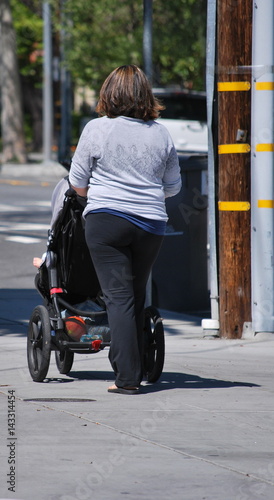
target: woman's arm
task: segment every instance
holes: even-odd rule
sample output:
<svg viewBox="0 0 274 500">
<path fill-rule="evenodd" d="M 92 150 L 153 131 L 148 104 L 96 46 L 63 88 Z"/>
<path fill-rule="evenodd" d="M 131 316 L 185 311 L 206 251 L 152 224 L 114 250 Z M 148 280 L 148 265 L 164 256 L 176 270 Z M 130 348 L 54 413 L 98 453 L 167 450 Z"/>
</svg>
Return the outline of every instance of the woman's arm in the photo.
<svg viewBox="0 0 274 500">
<path fill-rule="evenodd" d="M 83 188 L 79 188 L 72 185 L 71 184 L 72 189 L 74 189 L 78 195 L 82 197 L 86 197 L 87 196 L 88 188 L 88 187 Z"/>
<path fill-rule="evenodd" d="M 90 121 L 85 127 L 81 135 L 75 152 L 72 159 L 69 174 L 69 181 L 71 186 L 76 192 L 78 196 L 85 197 L 87 196 L 89 180 L 91 176 L 92 170 L 92 164 L 93 160 L 91 143 L 90 138 L 92 134 L 90 132 Z"/>
<path fill-rule="evenodd" d="M 178 157 L 177 153 L 174 146 L 173 146 L 170 153 L 167 163 L 167 167 L 164 175 L 163 182 L 163 187 L 165 195 L 165 198 L 174 196 L 181 191 L 182 182 Z"/>
</svg>

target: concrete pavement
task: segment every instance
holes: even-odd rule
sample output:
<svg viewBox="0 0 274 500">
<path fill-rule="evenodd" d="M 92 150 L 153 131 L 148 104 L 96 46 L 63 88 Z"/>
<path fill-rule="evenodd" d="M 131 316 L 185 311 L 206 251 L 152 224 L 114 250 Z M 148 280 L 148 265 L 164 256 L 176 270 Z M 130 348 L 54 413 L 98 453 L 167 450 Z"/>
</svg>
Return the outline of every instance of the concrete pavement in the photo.
<svg viewBox="0 0 274 500">
<path fill-rule="evenodd" d="M 57 181 L 61 178 L 67 174 L 67 170 L 55 160 L 49 161 L 42 161 L 42 155 L 38 153 L 30 155 L 30 159 L 28 163 L 24 164 L 18 164 L 14 163 L 2 164 L 0 162 L 0 178 L 9 178 L 13 179 L 15 178 L 19 179 L 26 178 L 38 178 L 41 180 L 46 179 L 50 179 L 53 181 Z"/>
<path fill-rule="evenodd" d="M 195 500 L 210 499 L 239 500 L 272 499 L 274 491 L 273 421 L 274 409 L 273 386 L 273 340 L 243 340 L 233 341 L 203 338 L 199 318 L 188 317 L 163 311 L 166 339 L 166 358 L 163 374 L 155 385 L 143 383 L 142 394 L 134 396 L 107 394 L 107 386 L 114 381 L 106 350 L 94 355 L 76 355 L 72 370 L 68 376 L 58 374 L 53 353 L 48 376 L 42 384 L 31 381 L 27 366 L 26 349 L 27 318 L 22 314 L 13 321 L 9 312 L 0 324 L 0 353 L 1 469 L 0 498 L 49 500 L 120 499 L 178 499 Z M 8 422 L 9 409 L 15 412 L 15 424 L 12 415 Z M 15 477 L 15 490 L 9 490 L 13 483 L 8 482 Z M 14 304 L 18 305 L 21 299 L 15 298 Z"/>
<path fill-rule="evenodd" d="M 107 349 L 95 355 L 76 355 L 72 370 L 68 376 L 58 374 L 53 353 L 48 376 L 42 384 L 33 382 L 27 369 L 26 338 L 28 320 L 33 307 L 42 301 L 35 290 L 6 290 L 0 289 L 0 410 L 1 416 L 0 439 L 0 499 L 35 500 L 138 500 L 167 500 L 243 500 L 272 499 L 274 492 L 274 459 L 273 336 L 234 340 L 204 337 L 200 319 L 163 310 L 166 344 L 165 366 L 160 380 L 155 384 L 147 384 L 144 380 L 141 394 L 133 396 L 110 394 L 106 390 L 114 379 L 108 360 Z"/>
</svg>

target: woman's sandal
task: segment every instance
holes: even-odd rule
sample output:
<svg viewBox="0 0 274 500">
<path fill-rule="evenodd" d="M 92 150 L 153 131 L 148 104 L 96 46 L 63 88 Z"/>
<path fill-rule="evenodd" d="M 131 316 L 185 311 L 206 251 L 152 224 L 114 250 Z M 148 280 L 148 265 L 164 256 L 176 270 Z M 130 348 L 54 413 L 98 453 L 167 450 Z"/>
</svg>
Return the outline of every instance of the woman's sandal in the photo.
<svg viewBox="0 0 274 500">
<path fill-rule="evenodd" d="M 109 393 L 111 393 L 125 394 L 129 395 L 138 394 L 140 391 L 141 390 L 137 387 L 124 387 L 122 388 L 115 385 L 114 385 L 108 388 L 108 390 Z"/>
</svg>

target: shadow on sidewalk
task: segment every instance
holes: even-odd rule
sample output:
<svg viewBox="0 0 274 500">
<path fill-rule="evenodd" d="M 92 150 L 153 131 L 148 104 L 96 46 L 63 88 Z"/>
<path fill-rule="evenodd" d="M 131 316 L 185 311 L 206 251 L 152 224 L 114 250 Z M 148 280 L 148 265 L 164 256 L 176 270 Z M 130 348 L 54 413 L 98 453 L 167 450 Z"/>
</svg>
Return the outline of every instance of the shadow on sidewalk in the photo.
<svg viewBox="0 0 274 500">
<path fill-rule="evenodd" d="M 0 289 L 0 336 L 11 334 L 15 334 L 26 337 L 28 328 L 28 324 L 32 311 L 37 305 L 42 303 L 42 299 L 39 294 L 35 289 L 16 289 Z"/>
<path fill-rule="evenodd" d="M 143 383 L 141 392 L 144 394 L 147 393 L 157 392 L 175 389 L 213 389 L 241 387 L 259 387 L 259 385 L 251 383 L 230 381 L 218 379 L 207 378 L 199 377 L 200 376 L 174 372 L 164 372 L 157 383 L 151 384 L 147 384 Z M 71 378 L 79 380 L 102 380 L 111 381 L 115 379 L 114 374 L 110 371 L 75 371 L 73 370 L 67 375 Z"/>
<path fill-rule="evenodd" d="M 158 382 L 145 386 L 144 392 L 156 392 L 165 390 L 180 389 L 213 389 L 241 387 L 258 387 L 257 384 L 242 382 L 238 382 L 226 380 L 201 377 L 200 376 L 175 372 L 164 372 L 161 376 Z"/>
</svg>

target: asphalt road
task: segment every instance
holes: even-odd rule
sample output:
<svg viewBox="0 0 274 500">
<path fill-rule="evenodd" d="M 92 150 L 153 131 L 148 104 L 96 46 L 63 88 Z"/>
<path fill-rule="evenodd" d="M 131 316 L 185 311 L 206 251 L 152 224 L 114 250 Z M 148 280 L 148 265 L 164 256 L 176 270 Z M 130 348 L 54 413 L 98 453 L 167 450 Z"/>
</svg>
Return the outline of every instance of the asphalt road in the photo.
<svg viewBox="0 0 274 500">
<path fill-rule="evenodd" d="M 29 289 L 33 288 L 33 279 L 35 274 L 35 270 L 32 264 L 32 260 L 33 256 L 39 256 L 46 250 L 47 232 L 49 227 L 51 215 L 50 202 L 51 194 L 55 184 L 52 182 L 40 182 L 36 180 L 24 180 L 0 179 L 0 243 L 1 247 L 0 258 L 0 289 Z"/>
<path fill-rule="evenodd" d="M 35 178 L 14 179 L 10 178 L 0 178 L 0 317 L 2 333 L 7 334 L 17 331 L 19 335 L 26 336 L 29 318 L 34 307 L 42 303 L 42 299 L 35 288 L 34 281 L 36 270 L 32 264 L 33 256 L 41 256 L 46 249 L 48 231 L 51 217 L 50 200 L 56 181 L 48 181 L 42 182 Z"/>
</svg>

